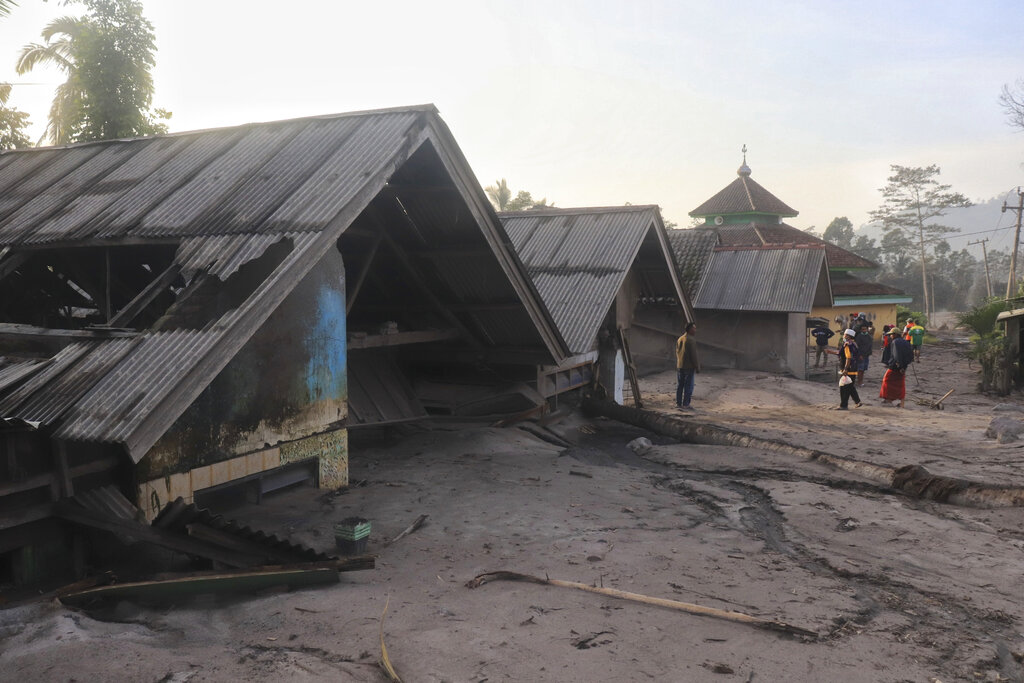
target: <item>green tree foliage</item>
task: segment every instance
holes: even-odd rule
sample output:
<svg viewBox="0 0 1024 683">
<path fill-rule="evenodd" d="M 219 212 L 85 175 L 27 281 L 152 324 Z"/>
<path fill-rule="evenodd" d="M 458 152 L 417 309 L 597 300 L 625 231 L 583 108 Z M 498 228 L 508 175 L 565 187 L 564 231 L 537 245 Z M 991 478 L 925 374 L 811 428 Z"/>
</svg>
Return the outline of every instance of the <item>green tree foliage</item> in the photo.
<svg viewBox="0 0 1024 683">
<path fill-rule="evenodd" d="M 823 239 L 833 244 L 841 247 L 845 249 L 850 249 L 853 244 L 854 236 L 854 227 L 851 221 L 846 217 L 835 217 L 826 228 L 823 234 Z"/>
<path fill-rule="evenodd" d="M 891 173 L 886 186 L 880 189 L 884 199 L 882 205 L 870 214 L 872 219 L 881 222 L 884 230 L 883 249 L 887 237 L 900 236 L 917 247 L 925 308 L 930 311 L 927 260 L 928 247 L 926 240 L 938 239 L 957 230 L 934 221 L 953 208 L 970 206 L 971 202 L 962 194 L 951 191 L 951 185 L 939 183 L 937 179 L 941 172 L 937 165 L 922 167 L 906 167 L 898 165 L 890 165 Z"/>
<path fill-rule="evenodd" d="M 877 264 L 881 262 L 882 251 L 874 239 L 864 235 L 859 235 L 849 248 L 850 251 L 864 258 Z"/>
<path fill-rule="evenodd" d="M 996 332 L 997 316 L 1007 308 L 1006 302 L 998 297 L 994 297 L 963 312 L 956 314 L 956 318 L 958 325 L 969 328 L 982 337 L 989 336 Z"/>
<path fill-rule="evenodd" d="M 39 64 L 51 64 L 62 70 L 68 79 L 57 89 L 51 110 L 46 135 L 52 143 L 59 143 L 129 137 L 166 132 L 169 112 L 151 108 L 154 89 L 151 70 L 155 63 L 155 39 L 152 25 L 142 14 L 142 4 L 137 0 L 82 0 L 88 9 L 86 17 L 59 17 L 46 26 L 41 34 L 45 42 L 25 45 L 17 64 L 18 73 L 25 74 Z"/>
<path fill-rule="evenodd" d="M 3 17 L 9 15 L 12 9 L 17 6 L 17 3 L 12 0 L 0 0 L 0 17 Z"/>
<path fill-rule="evenodd" d="M 546 198 L 534 200 L 530 192 L 521 190 L 513 197 L 512 192 L 507 183 L 506 179 L 502 178 L 493 185 L 483 188 L 497 211 L 519 211 L 548 206 L 554 206 L 548 204 Z"/>
<path fill-rule="evenodd" d="M 26 147 L 32 144 L 24 131 L 29 123 L 29 115 L 14 108 L 6 106 L 12 89 L 11 85 L 6 83 L 0 83 L 0 151 L 8 149 Z"/>
</svg>

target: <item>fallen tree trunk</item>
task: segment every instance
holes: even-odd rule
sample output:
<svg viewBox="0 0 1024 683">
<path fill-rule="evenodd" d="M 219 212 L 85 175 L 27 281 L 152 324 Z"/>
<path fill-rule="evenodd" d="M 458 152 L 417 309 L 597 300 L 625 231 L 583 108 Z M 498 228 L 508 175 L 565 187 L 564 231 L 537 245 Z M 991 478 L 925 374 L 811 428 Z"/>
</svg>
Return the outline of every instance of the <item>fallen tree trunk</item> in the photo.
<svg viewBox="0 0 1024 683">
<path fill-rule="evenodd" d="M 787 453 L 861 476 L 914 497 L 964 506 L 986 508 L 1024 506 L 1024 488 L 989 484 L 963 479 L 930 474 L 923 466 L 915 465 L 896 467 L 883 465 L 795 445 L 778 440 L 755 436 L 703 421 L 698 422 L 659 412 L 622 406 L 610 401 L 586 397 L 582 406 L 587 413 L 603 416 L 640 427 L 685 443 L 732 446 Z"/>
<path fill-rule="evenodd" d="M 674 609 L 692 614 L 717 618 L 816 640 L 818 636 L 816 632 L 782 622 L 763 619 L 739 612 L 729 611 L 678 601 L 653 597 L 611 588 L 591 586 L 586 584 L 555 579 L 541 578 L 529 575 L 505 571 L 496 571 L 479 575 L 465 584 L 469 588 L 476 588 L 487 583 L 498 580 L 521 581 L 575 589 L 625 600 Z"/>
</svg>

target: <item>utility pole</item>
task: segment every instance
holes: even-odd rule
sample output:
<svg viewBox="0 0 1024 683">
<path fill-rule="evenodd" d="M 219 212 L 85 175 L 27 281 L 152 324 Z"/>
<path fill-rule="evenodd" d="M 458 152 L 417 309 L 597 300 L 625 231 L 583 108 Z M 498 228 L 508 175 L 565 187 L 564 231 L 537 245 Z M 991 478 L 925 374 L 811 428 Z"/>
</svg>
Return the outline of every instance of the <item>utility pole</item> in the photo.
<svg viewBox="0 0 1024 683">
<path fill-rule="evenodd" d="M 966 243 L 970 246 L 974 244 L 981 244 L 983 249 L 983 257 L 985 268 L 987 291 L 987 297 L 991 298 L 993 296 L 989 268 L 987 258 L 987 254 L 986 243 L 989 238 L 985 238 Z"/>
<path fill-rule="evenodd" d="M 1018 187 L 1018 197 L 1019 201 L 1017 207 L 1009 207 L 1004 200 L 1002 212 L 1006 213 L 1007 209 L 1016 211 L 1017 217 L 1015 236 L 1011 256 L 1009 276 L 1008 280 L 1006 298 L 1010 299 L 1012 294 L 1016 292 L 1015 281 L 1015 275 L 1019 244 L 1021 229 L 1021 220 L 1024 213 L 1024 192 Z"/>
</svg>

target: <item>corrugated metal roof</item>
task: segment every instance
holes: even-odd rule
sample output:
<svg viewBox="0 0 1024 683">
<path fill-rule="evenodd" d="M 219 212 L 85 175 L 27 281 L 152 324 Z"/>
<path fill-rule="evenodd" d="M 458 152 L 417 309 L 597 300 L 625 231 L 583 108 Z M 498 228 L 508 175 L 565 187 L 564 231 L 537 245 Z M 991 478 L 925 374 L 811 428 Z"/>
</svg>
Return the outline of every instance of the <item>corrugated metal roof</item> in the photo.
<svg viewBox="0 0 1024 683">
<path fill-rule="evenodd" d="M 0 356 L 0 391 L 19 382 L 31 374 L 37 371 L 47 361 L 43 359 L 23 359 L 9 358 Z"/>
<path fill-rule="evenodd" d="M 821 248 L 800 248 L 796 249 L 763 249 L 717 250 L 713 253 L 694 303 L 698 309 L 787 312 L 810 313 L 826 253 Z"/>
<path fill-rule="evenodd" d="M 718 243 L 718 235 L 714 230 L 700 229 L 673 229 L 666 232 L 681 276 L 684 289 L 692 296 L 698 291 L 701 280 L 714 250 Z"/>
<path fill-rule="evenodd" d="M 412 142 L 422 127 L 422 107 L 367 115 L 346 115 L 260 124 L 173 136 L 125 141 L 110 141 L 42 151 L 11 150 L 0 175 L 0 245 L 21 245 L 80 240 L 92 237 L 176 237 L 223 234 L 310 231 L 320 230 L 352 200 L 369 178 Z"/>
<path fill-rule="evenodd" d="M 738 224 L 727 224 L 716 228 L 721 246 L 798 245 L 816 246 L 825 249 L 829 268 L 875 269 L 877 265 L 849 251 L 797 228 L 784 223 L 768 223 L 752 221 L 748 223 Z"/>
<path fill-rule="evenodd" d="M 570 349 L 575 353 L 589 351 L 595 343 L 597 332 L 647 233 L 656 219 L 654 207 L 639 206 L 585 209 L 550 209 L 498 214 L 501 221 Z"/>
<path fill-rule="evenodd" d="M 542 308 L 530 298 L 532 290 L 518 260 L 511 254 L 478 186 L 466 183 L 472 174 L 432 105 L 280 122 L 135 140 L 92 143 L 57 149 L 0 152 L 0 247 L 47 243 L 90 245 L 92 239 L 179 242 L 176 260 L 187 276 L 203 270 L 223 279 L 282 239 L 291 241 L 291 251 L 243 303 L 199 330 L 145 332 L 134 338 L 73 343 L 0 395 L 0 417 L 42 418 L 60 439 L 122 443 L 135 461 L 139 461 L 327 251 L 420 145 L 429 140 L 441 156 L 441 169 L 452 166 L 474 213 L 473 225 L 482 230 L 504 273 L 504 282 L 485 283 L 488 293 L 503 291 L 528 302 L 517 339 L 545 344 L 556 360 L 567 352 Z M 446 282 L 451 289 L 472 296 L 463 279 L 455 275 Z M 485 320 L 488 333 L 500 328 Z"/>
</svg>

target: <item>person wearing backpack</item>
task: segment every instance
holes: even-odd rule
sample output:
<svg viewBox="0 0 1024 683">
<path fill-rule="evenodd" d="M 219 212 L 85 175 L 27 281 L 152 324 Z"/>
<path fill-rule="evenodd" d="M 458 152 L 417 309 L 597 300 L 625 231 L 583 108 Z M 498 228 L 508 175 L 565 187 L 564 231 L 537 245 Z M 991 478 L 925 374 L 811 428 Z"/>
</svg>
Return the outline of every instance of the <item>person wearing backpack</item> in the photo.
<svg viewBox="0 0 1024 683">
<path fill-rule="evenodd" d="M 888 345 L 884 348 L 881 361 L 888 369 L 884 375 L 880 391 L 880 397 L 885 405 L 892 405 L 892 401 L 898 401 L 897 407 L 903 408 L 905 404 L 905 376 L 907 367 L 914 361 L 914 353 L 911 343 L 902 338 L 901 333 L 897 327 L 893 327 L 889 332 L 891 339 Z"/>
</svg>

